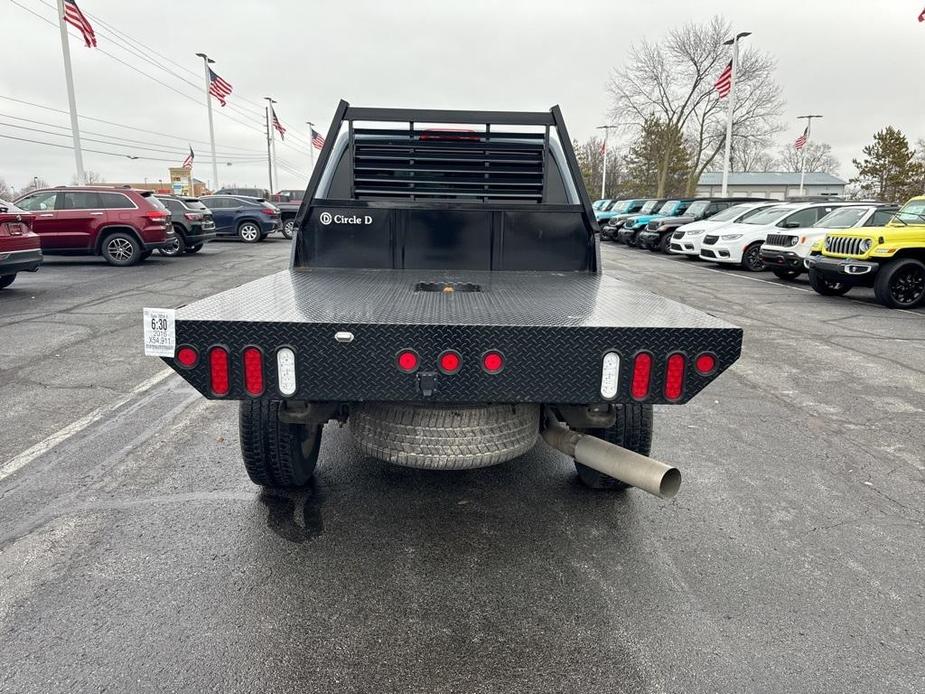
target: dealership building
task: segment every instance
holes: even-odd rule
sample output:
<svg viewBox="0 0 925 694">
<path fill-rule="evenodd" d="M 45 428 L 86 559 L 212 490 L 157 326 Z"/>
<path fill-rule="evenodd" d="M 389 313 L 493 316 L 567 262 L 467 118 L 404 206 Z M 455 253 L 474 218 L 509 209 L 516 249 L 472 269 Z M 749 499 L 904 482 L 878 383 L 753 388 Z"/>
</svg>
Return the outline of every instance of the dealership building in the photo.
<svg viewBox="0 0 925 694">
<path fill-rule="evenodd" d="M 800 172 L 734 172 L 729 174 L 728 193 L 729 197 L 752 197 L 778 199 L 782 200 L 800 196 Z M 831 174 L 818 172 L 805 174 L 803 195 L 810 197 L 837 197 L 844 196 L 847 182 Z M 702 175 L 698 183 L 696 194 L 699 197 L 718 197 L 722 195 L 722 172 L 710 172 Z"/>
</svg>

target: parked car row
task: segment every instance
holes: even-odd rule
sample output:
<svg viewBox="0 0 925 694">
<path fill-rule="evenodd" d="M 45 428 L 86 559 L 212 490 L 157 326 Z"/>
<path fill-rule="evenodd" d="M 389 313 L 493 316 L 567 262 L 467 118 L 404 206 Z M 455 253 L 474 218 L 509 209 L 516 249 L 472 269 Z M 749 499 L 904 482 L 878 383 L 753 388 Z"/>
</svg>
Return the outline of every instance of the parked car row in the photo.
<svg viewBox="0 0 925 694">
<path fill-rule="evenodd" d="M 260 241 L 283 227 L 280 209 L 263 198 L 228 194 L 195 197 L 158 194 L 126 187 L 94 186 L 62 187 L 34 190 L 12 202 L 0 201 L 0 288 L 11 285 L 19 271 L 36 271 L 45 255 L 86 255 L 99 256 L 112 266 L 132 266 L 146 259 L 156 250 L 163 255 L 173 257 L 196 253 L 215 237 L 237 237 L 248 244 Z"/>
<path fill-rule="evenodd" d="M 842 295 L 855 286 L 871 286 L 881 304 L 896 308 L 908 308 L 925 304 L 925 197 L 911 199 L 901 210 L 897 205 L 875 202 L 815 201 L 786 202 L 742 199 L 643 200 L 638 215 L 613 216 L 602 226 L 602 238 L 637 247 L 728 265 L 755 272 L 769 269 L 780 279 L 791 280 L 808 271 L 810 284 L 819 294 Z M 635 205 L 641 201 L 612 201 L 612 207 L 631 202 Z"/>
</svg>

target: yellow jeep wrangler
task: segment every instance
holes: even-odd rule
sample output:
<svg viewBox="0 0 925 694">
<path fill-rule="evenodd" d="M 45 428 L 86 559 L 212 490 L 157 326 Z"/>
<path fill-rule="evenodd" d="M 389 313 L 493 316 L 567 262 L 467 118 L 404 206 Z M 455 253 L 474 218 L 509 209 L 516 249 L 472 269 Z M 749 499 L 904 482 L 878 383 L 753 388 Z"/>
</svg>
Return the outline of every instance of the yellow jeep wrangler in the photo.
<svg viewBox="0 0 925 694">
<path fill-rule="evenodd" d="M 925 196 L 919 196 L 908 201 L 886 226 L 850 229 L 828 232 L 824 239 L 819 241 L 805 261 L 812 289 L 823 295 L 843 295 L 855 286 L 873 287 L 877 300 L 889 308 L 912 308 L 925 303 Z"/>
</svg>

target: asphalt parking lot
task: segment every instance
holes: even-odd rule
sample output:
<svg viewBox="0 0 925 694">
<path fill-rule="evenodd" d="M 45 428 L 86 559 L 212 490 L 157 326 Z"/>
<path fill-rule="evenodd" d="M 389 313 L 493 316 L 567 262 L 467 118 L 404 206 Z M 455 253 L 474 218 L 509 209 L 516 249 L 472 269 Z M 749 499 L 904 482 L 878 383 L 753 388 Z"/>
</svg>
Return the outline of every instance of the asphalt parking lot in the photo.
<svg viewBox="0 0 925 694">
<path fill-rule="evenodd" d="M 286 267 L 289 243 L 275 237 L 262 244 L 214 243 L 194 258 L 153 258 L 137 268 L 111 268 L 96 259 L 53 260 L 0 295 L 0 692 L 92 691 L 749 692 L 921 692 L 925 687 L 925 311 L 888 311 L 862 289 L 838 299 L 819 297 L 806 286 L 605 243 L 605 271 L 745 327 L 743 359 L 689 406 L 658 409 L 653 457 L 677 464 L 686 476 L 680 495 L 668 503 L 635 491 L 617 495 L 586 490 L 577 483 L 571 462 L 542 444 L 520 459 L 488 470 L 441 473 L 403 469 L 363 458 L 353 451 L 346 430 L 327 426 L 316 483 L 302 494 L 263 494 L 246 480 L 238 449 L 235 405 L 204 400 L 156 360 L 141 356 L 141 308 L 182 304 Z"/>
</svg>

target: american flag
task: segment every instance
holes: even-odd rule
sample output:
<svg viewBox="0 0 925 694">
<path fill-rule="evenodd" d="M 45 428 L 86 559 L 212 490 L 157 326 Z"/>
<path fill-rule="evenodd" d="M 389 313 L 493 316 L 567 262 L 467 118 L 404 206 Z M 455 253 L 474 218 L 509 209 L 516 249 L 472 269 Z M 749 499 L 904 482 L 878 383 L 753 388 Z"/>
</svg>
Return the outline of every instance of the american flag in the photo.
<svg viewBox="0 0 925 694">
<path fill-rule="evenodd" d="M 191 169 L 195 156 L 191 146 L 188 155 L 183 162 L 182 167 L 183 168 Z"/>
<path fill-rule="evenodd" d="M 730 93 L 732 86 L 732 62 L 731 59 L 719 76 L 714 85 L 720 99 L 725 98 Z"/>
<path fill-rule="evenodd" d="M 599 152 L 601 156 L 605 156 L 606 155 L 607 145 L 606 137 L 602 139 Z"/>
<path fill-rule="evenodd" d="M 921 22 L 925 22 L 925 10 L 924 8 L 920 14 L 919 14 L 918 18 L 918 22 L 923 23 Z"/>
<path fill-rule="evenodd" d="M 320 150 L 324 147 L 325 143 L 325 138 L 318 132 L 313 128 L 311 128 L 312 144 L 315 148 Z"/>
<path fill-rule="evenodd" d="M 271 104 L 270 108 L 272 119 L 272 125 L 275 130 L 279 132 L 281 140 L 284 140 L 284 135 L 286 131 L 285 127 L 283 127 L 276 114 Z"/>
<path fill-rule="evenodd" d="M 79 30 L 83 36 L 86 47 L 97 47 L 97 42 L 93 28 L 77 5 L 76 0 L 64 0 L 64 15 L 63 20 Z"/>
<path fill-rule="evenodd" d="M 795 140 L 794 145 L 795 149 L 800 150 L 807 144 L 808 138 L 809 126 L 807 126 L 803 133 Z"/>
<path fill-rule="evenodd" d="M 232 86 L 218 75 L 209 67 L 209 81 L 210 79 L 209 93 L 216 97 L 223 108 L 226 104 L 225 98 L 232 93 Z"/>
</svg>

